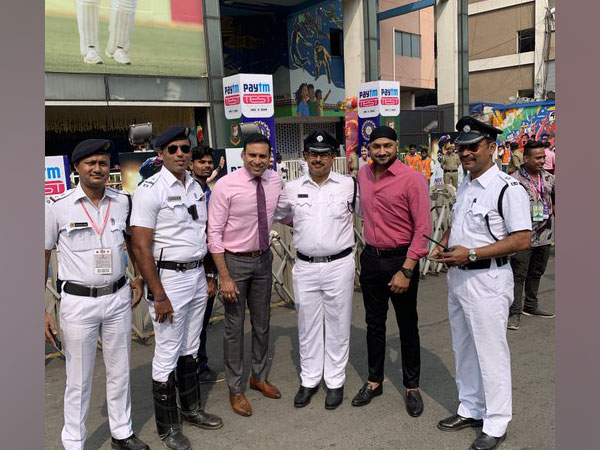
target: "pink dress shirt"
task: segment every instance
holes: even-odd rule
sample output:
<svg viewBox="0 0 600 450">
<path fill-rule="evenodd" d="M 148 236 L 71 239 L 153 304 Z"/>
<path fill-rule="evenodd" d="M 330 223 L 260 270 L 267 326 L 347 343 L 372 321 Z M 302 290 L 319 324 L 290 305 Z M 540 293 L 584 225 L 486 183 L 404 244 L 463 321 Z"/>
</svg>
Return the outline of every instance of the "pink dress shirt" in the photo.
<svg viewBox="0 0 600 450">
<path fill-rule="evenodd" d="M 364 218 L 364 235 L 366 243 L 374 247 L 383 248 L 395 248 L 400 246 L 409 245 L 407 257 L 416 260 L 428 254 L 428 241 L 423 235 L 431 236 L 430 205 L 428 187 L 421 174 L 396 160 L 375 182 L 374 165 L 363 166 L 360 170 L 358 176 L 362 214 Z"/>
<path fill-rule="evenodd" d="M 232 252 L 247 252 L 259 250 L 258 223 L 256 189 L 257 183 L 244 167 L 243 167 L 219 179 L 212 190 L 209 206 L 208 235 L 208 248 L 211 253 L 223 253 L 226 249 Z M 278 200 L 282 187 L 280 176 L 272 170 L 266 170 L 262 176 L 262 183 L 265 193 L 269 229 L 271 228 Z"/>
<path fill-rule="evenodd" d="M 543 166 L 544 171 L 545 170 L 550 170 L 554 169 L 555 165 L 555 153 L 548 148 L 545 148 L 545 162 Z"/>
</svg>

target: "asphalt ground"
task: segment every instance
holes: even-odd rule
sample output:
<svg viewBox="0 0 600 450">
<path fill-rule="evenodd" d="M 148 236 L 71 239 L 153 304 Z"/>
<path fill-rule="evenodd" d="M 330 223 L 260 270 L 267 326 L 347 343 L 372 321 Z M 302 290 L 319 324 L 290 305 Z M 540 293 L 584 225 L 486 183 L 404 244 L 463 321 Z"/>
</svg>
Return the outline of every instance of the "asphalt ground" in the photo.
<svg viewBox="0 0 600 450">
<path fill-rule="evenodd" d="M 247 389 L 246 394 L 254 413 L 251 417 L 241 417 L 232 412 L 228 400 L 226 382 L 201 385 L 206 411 L 222 416 L 224 427 L 220 430 L 208 431 L 184 425 L 184 432 L 190 439 L 195 449 L 330 449 L 466 450 L 477 435 L 477 430 L 467 429 L 451 433 L 439 431 L 435 424 L 441 419 L 455 413 L 458 405 L 454 373 L 454 364 L 447 310 L 447 291 L 445 275 L 424 277 L 420 284 L 418 302 L 421 343 L 421 387 L 425 408 L 420 418 L 409 417 L 404 407 L 398 331 L 393 315 L 388 313 L 386 372 L 383 395 L 361 408 L 351 406 L 351 401 L 367 377 L 367 356 L 363 304 L 360 292 L 355 292 L 354 299 L 349 362 L 347 367 L 344 400 L 338 409 L 330 411 L 324 409 L 325 390 L 320 389 L 306 408 L 293 408 L 293 398 L 299 386 L 299 361 L 295 310 L 287 307 L 274 307 L 272 311 L 269 380 L 281 390 L 282 398 L 278 400 L 265 398 L 259 392 Z M 513 419 L 508 429 L 508 437 L 500 448 L 504 450 L 554 450 L 554 389 L 555 383 L 554 320 L 522 316 L 520 330 L 508 332 L 512 363 L 513 395 Z M 151 394 L 151 362 L 154 345 L 151 337 L 146 343 L 133 342 L 131 372 L 133 427 L 136 434 L 154 449 L 163 448 L 156 432 Z M 46 359 L 46 450 L 61 450 L 60 434 L 63 423 L 64 362 L 58 358 Z M 87 423 L 88 435 L 86 450 L 111 449 L 105 394 L 105 374 L 102 356 L 98 351 L 94 377 L 92 399 Z M 209 365 L 223 372 L 222 351 L 223 322 L 217 320 L 208 330 Z M 540 287 L 540 307 L 554 311 L 554 258 L 552 254 Z M 246 350 L 250 348 L 250 321 L 246 320 Z M 249 351 L 247 351 L 245 379 L 249 376 Z"/>
</svg>

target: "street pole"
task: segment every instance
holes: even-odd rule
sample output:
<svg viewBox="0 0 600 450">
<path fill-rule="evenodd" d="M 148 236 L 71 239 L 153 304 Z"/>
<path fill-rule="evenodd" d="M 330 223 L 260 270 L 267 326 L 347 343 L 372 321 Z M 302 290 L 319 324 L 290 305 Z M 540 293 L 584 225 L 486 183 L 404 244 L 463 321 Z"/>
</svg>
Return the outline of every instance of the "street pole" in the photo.
<svg viewBox="0 0 600 450">
<path fill-rule="evenodd" d="M 465 116 L 469 114 L 469 66 L 468 43 L 468 0 L 458 0 L 458 103 L 457 108 L 459 117 Z"/>
</svg>

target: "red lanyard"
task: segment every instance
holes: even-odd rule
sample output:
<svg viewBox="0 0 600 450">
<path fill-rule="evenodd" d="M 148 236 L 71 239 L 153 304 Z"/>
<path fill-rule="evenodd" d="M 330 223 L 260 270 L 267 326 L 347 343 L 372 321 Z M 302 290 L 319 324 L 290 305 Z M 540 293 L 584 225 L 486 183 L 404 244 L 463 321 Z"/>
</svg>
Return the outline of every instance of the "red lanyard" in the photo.
<svg viewBox="0 0 600 450">
<path fill-rule="evenodd" d="M 109 197 L 108 202 L 108 204 L 106 212 L 103 221 L 102 227 L 99 229 L 93 220 L 89 213 L 84 204 L 83 200 L 82 198 L 80 202 L 95 231 L 101 236 L 104 230 L 108 220 L 111 204 L 111 200 Z"/>
</svg>

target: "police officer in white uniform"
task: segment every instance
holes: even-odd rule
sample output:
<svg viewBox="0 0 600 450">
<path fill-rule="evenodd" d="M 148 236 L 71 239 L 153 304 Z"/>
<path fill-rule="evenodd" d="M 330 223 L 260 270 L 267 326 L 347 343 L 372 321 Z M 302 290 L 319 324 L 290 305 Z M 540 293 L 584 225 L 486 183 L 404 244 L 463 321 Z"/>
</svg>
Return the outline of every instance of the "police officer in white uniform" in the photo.
<svg viewBox="0 0 600 450">
<path fill-rule="evenodd" d="M 348 359 L 355 263 L 353 253 L 354 240 L 353 217 L 357 193 L 355 179 L 331 171 L 338 145 L 334 137 L 320 129 L 307 137 L 304 142 L 304 155 L 308 164 L 309 174 L 287 183 L 278 203 L 278 217 L 285 223 L 293 222 L 293 244 L 296 250 L 297 258 L 293 271 L 293 281 L 295 304 L 298 314 L 298 326 L 301 369 L 301 385 L 294 399 L 294 407 L 306 407 L 324 377 L 327 390 L 325 409 L 335 409 L 342 403 L 345 369 Z"/>
<path fill-rule="evenodd" d="M 104 139 L 88 139 L 78 144 L 72 154 L 71 161 L 80 178 L 78 186 L 45 202 L 45 265 L 47 274 L 52 249 L 56 246 L 58 259 L 58 290 L 61 294 L 60 325 L 66 360 L 66 384 L 64 402 L 64 426 L 62 432 L 62 443 L 66 450 L 83 450 L 87 434 L 85 423 L 89 408 L 97 343 L 100 334 L 107 379 L 106 394 L 112 445 L 114 449 L 143 450 L 150 448 L 133 434 L 131 416 L 130 384 L 131 310 L 139 303 L 144 285 L 139 277 L 130 286 L 125 275 L 125 243 L 129 248 L 129 236 L 125 236 L 130 209 L 129 194 L 105 186 L 109 173 L 112 142 Z M 45 339 L 58 346 L 52 334 L 57 332 L 52 317 L 45 313 Z"/>
<path fill-rule="evenodd" d="M 223 426 L 221 418 L 204 412 L 201 406 L 196 357 L 207 299 L 207 284 L 203 260 L 207 252 L 205 231 L 207 218 L 206 197 L 200 186 L 187 172 L 191 159 L 191 150 L 188 127 L 170 127 L 156 139 L 155 146 L 163 160 L 163 166 L 160 171 L 143 182 L 135 191 L 131 219 L 133 248 L 142 274 L 147 284 L 149 305 L 155 331 L 155 350 L 152 366 L 153 392 L 157 430 L 164 445 L 169 449 L 182 450 L 191 448 L 191 444 L 180 428 L 176 398 L 176 382 L 183 421 L 205 429 L 217 429 Z"/>
<path fill-rule="evenodd" d="M 462 165 L 469 172 L 457 190 L 457 200 L 452 211 L 452 226 L 441 239 L 441 244 L 451 248 L 448 252 L 438 246 L 432 252 L 431 258 L 451 266 L 448 272 L 448 306 L 453 348 L 456 362 L 456 381 L 460 403 L 457 414 L 438 422 L 438 428 L 444 431 L 455 431 L 467 427 L 483 427 L 482 432 L 472 444 L 472 450 L 491 450 L 497 448 L 506 437 L 506 430 L 512 415 L 510 357 L 506 334 L 508 311 L 513 301 L 513 273 L 506 256 L 530 246 L 531 225 L 528 196 L 522 186 L 511 177 L 498 169 L 492 159 L 496 146 L 496 137 L 502 131 L 469 117 L 462 117 L 455 126 L 460 133 L 456 141 Z"/>
</svg>

